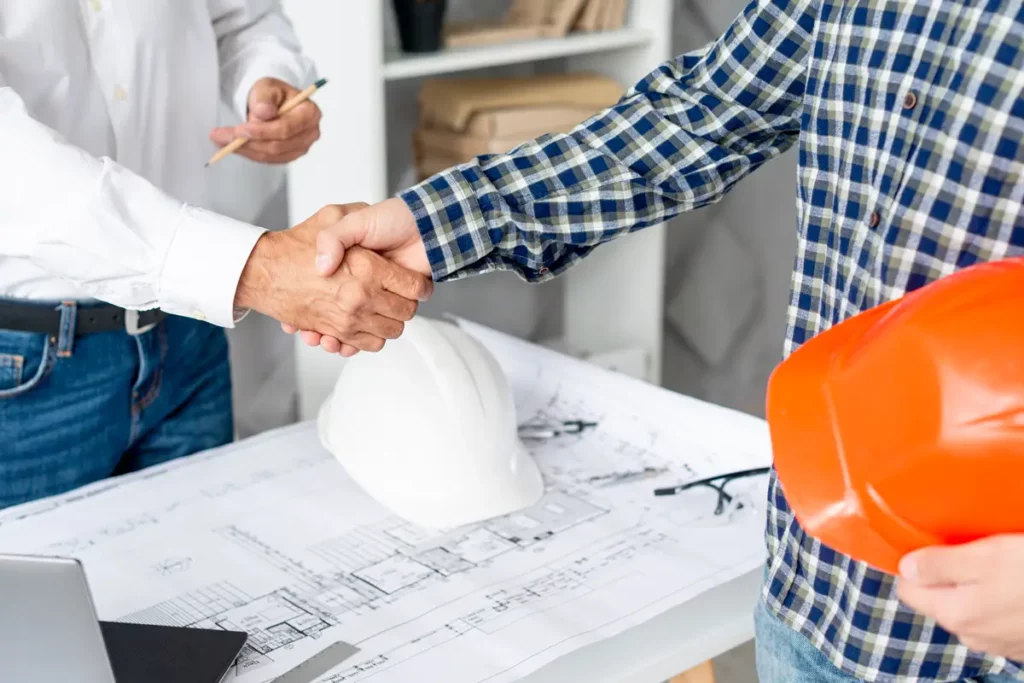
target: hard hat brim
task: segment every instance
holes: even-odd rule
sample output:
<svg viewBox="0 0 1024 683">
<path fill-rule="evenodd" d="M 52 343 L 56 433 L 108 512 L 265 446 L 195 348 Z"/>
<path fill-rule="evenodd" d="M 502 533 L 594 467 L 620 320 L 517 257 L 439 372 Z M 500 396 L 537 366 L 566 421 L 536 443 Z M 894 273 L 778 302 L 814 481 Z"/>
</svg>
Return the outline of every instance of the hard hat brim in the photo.
<svg viewBox="0 0 1024 683">
<path fill-rule="evenodd" d="M 826 380 L 829 368 L 845 350 L 848 341 L 859 337 L 881 319 L 892 307 L 883 305 L 842 322 L 828 333 L 815 337 L 793 352 L 787 360 L 778 366 L 769 379 L 766 404 L 766 415 L 770 428 L 774 465 L 778 479 L 791 509 L 804 531 L 834 550 L 852 557 L 890 574 L 896 574 L 899 560 L 903 553 L 892 545 L 870 524 L 846 461 L 834 404 Z"/>
</svg>

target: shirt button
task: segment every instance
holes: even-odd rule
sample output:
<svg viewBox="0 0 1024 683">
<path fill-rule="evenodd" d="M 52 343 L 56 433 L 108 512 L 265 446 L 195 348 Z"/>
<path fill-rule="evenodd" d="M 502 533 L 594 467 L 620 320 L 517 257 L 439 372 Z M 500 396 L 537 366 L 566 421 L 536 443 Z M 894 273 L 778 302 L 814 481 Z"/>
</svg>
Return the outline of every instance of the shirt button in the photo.
<svg viewBox="0 0 1024 683">
<path fill-rule="evenodd" d="M 543 275 L 548 273 L 549 269 L 543 266 L 539 268 L 539 274 Z"/>
<path fill-rule="evenodd" d="M 206 321 L 207 317 L 201 311 L 195 310 L 197 311 L 193 311 L 192 316 L 195 320 L 202 321 Z"/>
<path fill-rule="evenodd" d="M 880 215 L 878 211 L 873 211 L 869 218 L 869 227 L 873 229 L 879 226 L 880 220 Z"/>
<path fill-rule="evenodd" d="M 114 95 L 115 99 L 122 102 L 126 100 L 128 95 L 126 90 L 121 86 L 119 85 L 114 88 Z"/>
<path fill-rule="evenodd" d="M 102 5 L 100 0 L 90 0 L 90 4 L 92 11 L 99 13 L 102 9 Z"/>
<path fill-rule="evenodd" d="M 911 91 L 906 94 L 903 102 L 903 106 L 904 110 L 912 110 L 916 107 L 918 102 L 918 98 L 916 92 Z"/>
</svg>

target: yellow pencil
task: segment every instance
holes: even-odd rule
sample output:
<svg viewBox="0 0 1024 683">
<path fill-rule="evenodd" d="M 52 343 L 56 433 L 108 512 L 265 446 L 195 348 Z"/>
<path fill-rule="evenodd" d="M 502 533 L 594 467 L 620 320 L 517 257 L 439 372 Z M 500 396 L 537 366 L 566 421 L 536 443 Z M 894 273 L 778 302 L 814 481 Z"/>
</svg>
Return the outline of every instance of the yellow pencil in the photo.
<svg viewBox="0 0 1024 683">
<path fill-rule="evenodd" d="M 320 79 L 315 83 L 288 100 L 278 109 L 278 116 L 285 114 L 310 98 L 314 92 L 326 84 L 326 79 Z M 208 167 L 220 161 L 229 155 L 232 154 L 246 144 L 247 139 L 243 138 L 237 138 L 221 149 L 211 157 L 204 167 Z"/>
</svg>

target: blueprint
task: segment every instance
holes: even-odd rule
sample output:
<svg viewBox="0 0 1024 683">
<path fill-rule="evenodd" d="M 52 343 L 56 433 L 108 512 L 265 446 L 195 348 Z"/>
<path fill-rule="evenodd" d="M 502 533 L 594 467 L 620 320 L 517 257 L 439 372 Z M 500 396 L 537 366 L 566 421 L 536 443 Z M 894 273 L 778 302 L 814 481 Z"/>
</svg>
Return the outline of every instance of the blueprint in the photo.
<svg viewBox="0 0 1024 683">
<path fill-rule="evenodd" d="M 762 564 L 765 478 L 733 482 L 728 491 L 750 504 L 715 516 L 716 492 L 699 488 L 674 496 L 653 497 L 653 489 L 733 470 L 766 465 L 770 460 L 768 432 L 762 421 L 667 392 L 468 323 L 461 323 L 494 353 L 510 378 L 521 423 L 581 420 L 597 423 L 593 429 L 536 443 L 531 449 L 545 476 L 546 494 L 536 506 L 512 515 L 458 529 L 424 530 L 395 518 L 361 491 L 319 444 L 312 424 L 300 424 L 184 460 L 0 512 L 0 551 L 79 557 L 84 564 L 101 619 L 246 631 L 250 638 L 230 678 L 240 683 L 274 681 L 336 642 L 353 643 L 360 651 L 317 679 L 319 683 L 436 681 L 450 683 L 511 682 L 578 648 L 630 628 Z"/>
</svg>

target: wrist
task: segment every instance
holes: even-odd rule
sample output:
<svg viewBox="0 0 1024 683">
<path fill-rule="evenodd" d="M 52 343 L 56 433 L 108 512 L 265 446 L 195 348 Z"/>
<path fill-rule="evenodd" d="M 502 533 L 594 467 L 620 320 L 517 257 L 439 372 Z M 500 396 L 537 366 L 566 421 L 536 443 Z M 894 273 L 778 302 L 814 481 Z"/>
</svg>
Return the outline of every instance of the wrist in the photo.
<svg viewBox="0 0 1024 683">
<path fill-rule="evenodd" d="M 273 278 L 274 258 L 274 243 L 279 237 L 278 233 L 267 232 L 258 239 L 242 271 L 236 290 L 234 304 L 236 308 L 249 309 L 265 314 L 264 305 Z"/>
</svg>

